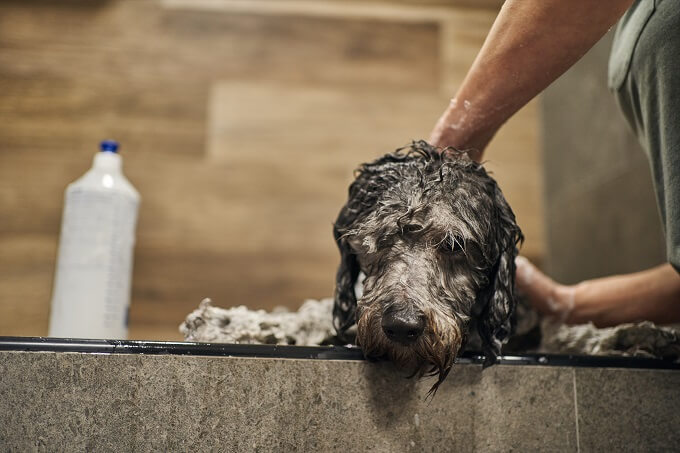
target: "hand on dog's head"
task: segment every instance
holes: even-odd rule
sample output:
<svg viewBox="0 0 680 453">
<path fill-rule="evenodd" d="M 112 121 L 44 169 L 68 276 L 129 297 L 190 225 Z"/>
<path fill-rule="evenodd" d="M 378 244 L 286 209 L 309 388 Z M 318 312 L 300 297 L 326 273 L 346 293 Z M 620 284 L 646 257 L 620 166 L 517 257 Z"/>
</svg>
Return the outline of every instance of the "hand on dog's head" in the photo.
<svg viewBox="0 0 680 453">
<path fill-rule="evenodd" d="M 340 337 L 353 324 L 357 323 L 357 342 L 368 357 L 386 357 L 418 376 L 429 374 L 437 375 L 438 379 L 431 392 L 445 379 L 473 324 L 481 337 L 487 365 L 494 363 L 511 329 L 511 316 L 514 309 L 514 259 L 518 252 L 517 247 L 523 238 L 513 213 L 497 185 L 481 165 L 455 149 L 437 149 L 421 140 L 360 167 L 349 189 L 349 198 L 335 222 L 334 235 L 341 253 L 341 262 L 337 274 L 333 318 Z M 360 271 L 365 274 L 362 296 L 358 301 L 354 289 Z"/>
</svg>

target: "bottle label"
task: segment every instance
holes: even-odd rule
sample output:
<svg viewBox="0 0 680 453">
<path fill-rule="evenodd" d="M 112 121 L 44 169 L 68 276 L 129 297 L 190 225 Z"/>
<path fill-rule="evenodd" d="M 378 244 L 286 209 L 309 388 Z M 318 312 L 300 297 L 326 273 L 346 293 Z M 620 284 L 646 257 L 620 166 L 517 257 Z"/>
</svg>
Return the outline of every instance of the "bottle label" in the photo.
<svg viewBox="0 0 680 453">
<path fill-rule="evenodd" d="M 60 336 L 86 338 L 127 338 L 127 314 L 129 303 L 136 221 L 137 217 L 137 200 L 115 191 L 98 191 L 75 188 L 67 192 L 63 217 L 50 325 L 50 336 Z"/>
</svg>

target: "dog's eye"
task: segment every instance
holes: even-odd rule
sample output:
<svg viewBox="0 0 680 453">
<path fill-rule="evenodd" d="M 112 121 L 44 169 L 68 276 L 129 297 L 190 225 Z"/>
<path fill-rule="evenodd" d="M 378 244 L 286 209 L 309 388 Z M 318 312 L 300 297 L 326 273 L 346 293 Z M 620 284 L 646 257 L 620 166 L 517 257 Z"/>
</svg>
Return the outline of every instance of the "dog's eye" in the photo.
<svg viewBox="0 0 680 453">
<path fill-rule="evenodd" d="M 463 247 L 462 246 L 463 242 L 462 238 L 456 237 L 447 236 L 439 245 L 439 249 L 443 252 L 449 254 L 457 254 L 463 251 Z"/>
<path fill-rule="evenodd" d="M 407 234 L 412 234 L 417 233 L 423 230 L 423 226 L 418 224 L 408 224 L 403 226 L 402 231 Z"/>
</svg>

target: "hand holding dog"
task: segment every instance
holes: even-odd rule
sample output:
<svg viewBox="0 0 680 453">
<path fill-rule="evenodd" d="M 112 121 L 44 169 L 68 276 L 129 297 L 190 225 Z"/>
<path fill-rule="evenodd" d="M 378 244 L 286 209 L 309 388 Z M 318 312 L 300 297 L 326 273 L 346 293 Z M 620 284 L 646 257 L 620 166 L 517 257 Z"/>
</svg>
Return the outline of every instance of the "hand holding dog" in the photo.
<svg viewBox="0 0 680 453">
<path fill-rule="evenodd" d="M 528 299 L 536 311 L 561 323 L 569 323 L 572 312 L 574 308 L 574 295 L 575 291 L 574 287 L 559 284 L 543 273 L 526 258 L 522 256 L 518 256 L 515 260 L 516 266 L 516 283 L 518 291 Z"/>
<path fill-rule="evenodd" d="M 529 301 L 538 312 L 565 324 L 580 324 L 592 322 L 598 327 L 608 327 L 626 323 L 647 320 L 662 324 L 680 322 L 680 274 L 668 263 L 644 271 L 584 281 L 575 285 L 561 285 L 543 273 L 524 257 L 516 257 L 516 287 Z"/>
<path fill-rule="evenodd" d="M 442 148 L 450 146 L 465 150 L 474 149 L 476 154 L 469 153 L 475 160 L 480 161 L 485 148 L 496 132 L 512 115 L 538 94 L 583 56 L 616 22 L 634 0 L 610 0 L 598 3 L 590 0 L 507 0 L 503 5 L 480 51 L 453 99 L 438 121 L 428 140 L 431 145 Z"/>
</svg>

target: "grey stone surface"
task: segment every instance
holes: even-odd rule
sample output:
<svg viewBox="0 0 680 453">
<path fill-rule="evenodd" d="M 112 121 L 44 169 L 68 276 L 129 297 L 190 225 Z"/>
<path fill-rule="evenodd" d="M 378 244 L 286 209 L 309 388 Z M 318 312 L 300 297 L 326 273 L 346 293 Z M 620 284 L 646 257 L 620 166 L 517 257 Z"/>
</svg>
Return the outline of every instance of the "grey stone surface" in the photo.
<svg viewBox="0 0 680 453">
<path fill-rule="evenodd" d="M 389 364 L 352 361 L 295 360 L 210 357 L 0 352 L 0 444 L 6 449 L 20 451 L 344 451 L 492 451 L 538 449 L 575 451 L 575 430 L 571 370 L 564 368 L 498 366 L 482 371 L 481 366 L 457 366 L 432 401 L 424 399 L 431 382 L 410 380 Z M 537 395 L 548 388 L 553 395 L 549 406 Z"/>
<path fill-rule="evenodd" d="M 645 452 L 677 451 L 680 444 L 680 372 L 657 370 L 578 369 L 575 371 L 580 443 L 580 452 L 618 451 Z"/>
<path fill-rule="evenodd" d="M 496 366 L 483 370 L 478 365 L 458 365 L 432 400 L 424 400 L 431 382 L 410 380 L 388 363 L 342 361 L 72 353 L 0 352 L 0 451 L 376 451 L 381 452 L 440 451 L 578 451 L 577 416 L 582 451 L 643 450 L 663 451 L 678 445 L 680 372 L 662 371 L 575 369 L 566 367 Z"/>
<path fill-rule="evenodd" d="M 606 36 L 571 69 L 546 90 L 542 98 L 542 122 L 547 250 L 547 266 L 550 273 L 561 282 L 572 283 L 588 278 L 620 272 L 630 272 L 653 266 L 665 261 L 663 238 L 647 160 L 637 140 L 630 130 L 607 87 L 607 62 L 612 38 L 611 34 Z"/>
<path fill-rule="evenodd" d="M 565 367 L 495 366 L 484 371 L 481 383 L 475 391 L 479 393 L 476 407 L 474 436 L 475 442 L 474 451 L 577 451 L 577 445 L 573 388 L 573 369 Z"/>
</svg>

